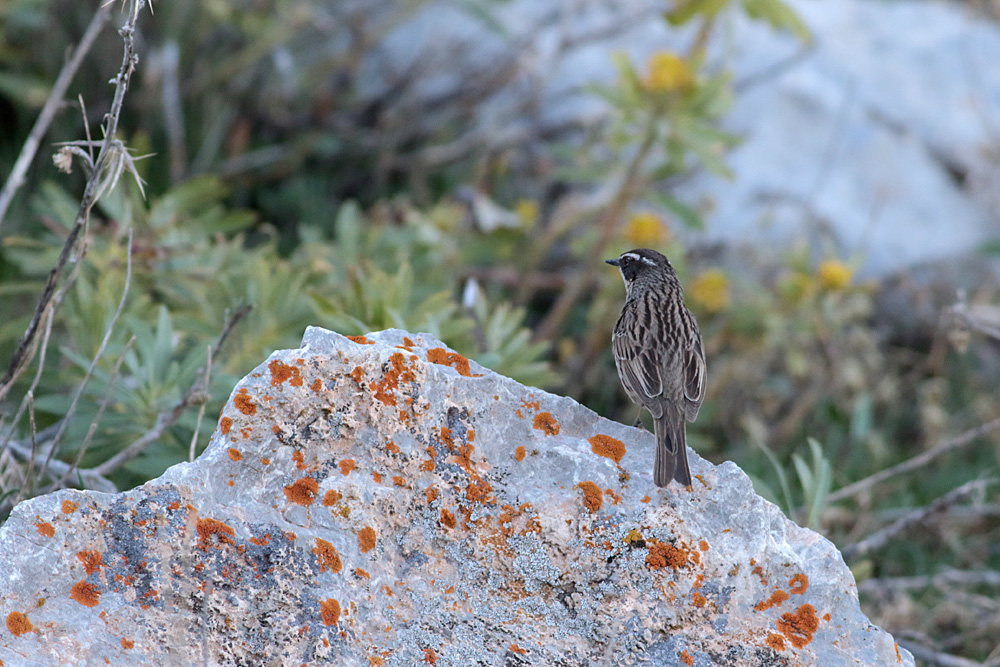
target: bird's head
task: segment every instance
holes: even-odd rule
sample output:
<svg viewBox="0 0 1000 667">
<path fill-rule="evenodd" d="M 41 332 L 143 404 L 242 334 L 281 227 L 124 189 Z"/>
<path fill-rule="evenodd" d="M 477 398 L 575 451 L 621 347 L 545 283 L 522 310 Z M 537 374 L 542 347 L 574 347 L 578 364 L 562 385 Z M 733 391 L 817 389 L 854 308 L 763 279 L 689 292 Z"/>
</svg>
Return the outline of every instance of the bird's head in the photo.
<svg viewBox="0 0 1000 667">
<path fill-rule="evenodd" d="M 657 251 L 650 249 L 635 249 L 624 253 L 615 259 L 606 260 L 607 263 L 618 268 L 625 283 L 627 293 L 631 293 L 631 289 L 634 284 L 654 276 L 658 276 L 676 279 L 676 274 L 666 257 Z"/>
</svg>

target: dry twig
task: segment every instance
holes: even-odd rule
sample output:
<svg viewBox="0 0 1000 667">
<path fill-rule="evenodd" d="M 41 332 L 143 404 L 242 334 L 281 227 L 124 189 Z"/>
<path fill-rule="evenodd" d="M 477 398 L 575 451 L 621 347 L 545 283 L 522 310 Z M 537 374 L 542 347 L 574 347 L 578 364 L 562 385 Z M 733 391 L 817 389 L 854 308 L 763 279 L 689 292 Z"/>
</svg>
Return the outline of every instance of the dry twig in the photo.
<svg viewBox="0 0 1000 667">
<path fill-rule="evenodd" d="M 33 345 L 42 317 L 51 302 L 64 266 L 69 261 L 81 232 L 89 221 L 90 213 L 99 196 L 110 186 L 117 177 L 113 172 L 110 180 L 105 176 L 108 171 L 120 173 L 123 163 L 122 152 L 127 153 L 116 136 L 117 128 L 125 94 L 138 60 L 134 44 L 135 25 L 139 11 L 146 4 L 146 0 L 131 0 L 127 21 L 119 31 L 124 43 L 124 53 L 121 67 L 114 81 L 116 85 L 114 98 L 109 112 L 105 117 L 103 128 L 104 139 L 90 175 L 73 224 L 55 267 L 50 271 L 44 290 L 27 329 L 20 342 L 0 383 L 0 401 L 4 398 L 13 384 L 33 358 Z"/>
<path fill-rule="evenodd" d="M 851 560 L 867 554 L 884 546 L 899 533 L 924 522 L 934 515 L 942 512 L 951 506 L 963 500 L 974 493 L 981 491 L 991 484 L 998 482 L 1000 478 L 991 478 L 970 481 L 956 488 L 935 500 L 927 506 L 915 509 L 904 517 L 874 533 L 861 541 L 845 547 L 841 550 L 842 555 L 845 560 Z"/>
<path fill-rule="evenodd" d="M 103 476 L 112 473 L 134 458 L 163 434 L 171 426 L 178 420 L 188 406 L 203 401 L 207 387 L 203 384 L 208 376 L 203 370 L 193 385 L 170 410 L 159 414 L 153 426 L 119 453 L 94 468 L 80 471 Z M 213 355 L 217 355 L 235 325 L 249 313 L 253 306 L 246 305 L 240 309 L 228 319 L 213 348 Z"/>
<path fill-rule="evenodd" d="M 9 205 L 17 191 L 24 182 L 24 177 L 57 111 L 61 105 L 67 89 L 84 57 L 89 51 L 98 34 L 109 17 L 111 3 L 103 3 L 99 7 L 83 35 L 79 44 L 60 72 L 45 104 L 29 134 L 0 194 L 0 227 Z"/>
<path fill-rule="evenodd" d="M 912 458 L 834 491 L 827 496 L 827 502 L 832 503 L 857 495 L 895 476 L 920 468 L 943 455 L 967 445 L 982 436 L 1000 428 L 1000 418 L 996 418 L 933 447 Z"/>
</svg>

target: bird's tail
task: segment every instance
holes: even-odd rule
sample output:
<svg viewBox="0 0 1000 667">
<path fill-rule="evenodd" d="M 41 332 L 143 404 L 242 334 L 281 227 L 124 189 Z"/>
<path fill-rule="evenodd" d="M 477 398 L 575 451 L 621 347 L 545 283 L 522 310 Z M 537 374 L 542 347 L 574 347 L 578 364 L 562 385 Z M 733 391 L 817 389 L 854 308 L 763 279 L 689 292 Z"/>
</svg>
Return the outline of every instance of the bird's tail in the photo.
<svg viewBox="0 0 1000 667">
<path fill-rule="evenodd" d="M 660 487 L 666 487 L 672 479 L 684 486 L 691 486 L 691 477 L 688 464 L 686 442 L 686 430 L 683 416 L 680 412 L 668 408 L 660 418 L 654 420 L 654 427 L 657 443 L 654 467 L 654 483 Z"/>
</svg>

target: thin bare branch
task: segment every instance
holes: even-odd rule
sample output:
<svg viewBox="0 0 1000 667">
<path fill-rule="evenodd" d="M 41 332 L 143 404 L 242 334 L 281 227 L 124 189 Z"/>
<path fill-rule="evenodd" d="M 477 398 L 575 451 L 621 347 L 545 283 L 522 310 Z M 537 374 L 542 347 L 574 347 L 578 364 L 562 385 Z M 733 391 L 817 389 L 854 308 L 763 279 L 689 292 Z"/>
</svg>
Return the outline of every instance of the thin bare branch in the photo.
<svg viewBox="0 0 1000 667">
<path fill-rule="evenodd" d="M 88 179 L 74 222 L 56 265 L 50 272 L 44 289 L 28 327 L 17 347 L 6 372 L 0 382 L 0 401 L 6 396 L 18 374 L 31 360 L 30 351 L 41 321 L 42 316 L 51 301 L 64 267 L 69 260 L 82 230 L 89 220 L 91 210 L 98 197 L 107 186 L 107 182 L 103 175 L 106 168 L 112 167 L 112 154 L 119 150 L 119 142 L 115 136 L 125 94 L 138 60 L 135 50 L 134 39 L 135 22 L 140 8 L 146 4 L 145 0 L 130 0 L 131 5 L 126 23 L 119 31 L 124 43 L 124 52 L 121 68 L 114 82 L 116 86 L 114 98 L 110 111 L 104 118 L 104 141 L 95 163 L 95 169 Z"/>
<path fill-rule="evenodd" d="M 925 522 L 931 517 L 944 511 L 949 507 L 964 500 L 971 495 L 984 489 L 991 484 L 998 482 L 1000 478 L 991 478 L 970 481 L 956 488 L 944 495 L 936 499 L 926 507 L 918 508 L 890 525 L 883 528 L 857 543 L 844 547 L 841 552 L 845 560 L 851 560 L 881 548 L 900 533 L 917 525 Z"/>
<path fill-rule="evenodd" d="M 627 207 L 641 187 L 644 177 L 642 170 L 657 140 L 656 119 L 650 119 L 642 142 L 626 169 L 616 194 L 602 214 L 600 220 L 600 236 L 592 249 L 585 265 L 574 273 L 569 279 L 567 287 L 560 295 L 545 317 L 536 329 L 533 336 L 534 340 L 552 341 L 558 338 L 557 333 L 576 302 L 597 280 L 596 273 L 603 264 L 605 250 L 618 230 Z"/>
<path fill-rule="evenodd" d="M 107 327 L 104 336 L 94 357 L 83 378 L 77 387 L 69 407 L 62 420 L 60 427 L 52 441 L 44 467 L 47 467 L 58 448 L 60 440 L 71 422 L 80 398 L 91 378 L 95 369 L 105 350 L 126 303 L 131 281 L 132 267 L 132 247 L 133 231 L 129 228 L 126 271 L 122 295 L 117 309 Z"/>
<path fill-rule="evenodd" d="M 868 477 L 848 485 L 830 493 L 827 497 L 827 502 L 833 503 L 859 494 L 895 476 L 921 468 L 941 456 L 965 446 L 986 434 L 1000 429 L 1000 417 L 967 431 L 899 464 L 883 470 Z"/>
<path fill-rule="evenodd" d="M 1000 588 L 1000 572 L 990 570 L 976 571 L 948 570 L 933 575 L 904 577 L 875 578 L 862 581 L 858 584 L 858 592 L 871 593 L 877 593 L 887 591 L 906 591 L 930 588 L 936 588 L 950 592 L 958 587 L 987 587 Z"/>
<path fill-rule="evenodd" d="M 150 445 L 161 437 L 163 433 L 179 419 L 187 407 L 201 398 L 207 388 L 202 385 L 205 373 L 200 373 L 198 379 L 173 408 L 158 415 L 155 425 L 120 452 L 106 461 L 91 469 L 83 471 L 102 476 L 107 475 L 117 470 L 123 465 L 134 458 Z M 253 306 L 247 305 L 240 309 L 228 319 L 213 348 L 212 356 L 216 356 L 235 325 L 249 313 Z"/>
<path fill-rule="evenodd" d="M 80 482 L 86 488 L 108 493 L 115 493 L 118 489 L 111 481 L 86 469 L 77 470 L 77 475 Z M 30 446 L 18 441 L 12 441 L 9 446 L 9 450 L 20 459 L 26 461 L 30 458 L 31 452 Z M 49 465 L 47 473 L 54 475 L 63 475 L 71 470 L 71 465 L 54 458 Z M 0 515 L 10 508 L 10 504 L 6 502 L 0 505 Z M 44 440 L 45 431 L 41 431 L 39 435 L 40 440 Z"/>
<path fill-rule="evenodd" d="M 113 368 L 111 373 L 97 413 L 91 423 L 74 461 L 58 480 L 42 491 L 42 493 L 48 493 L 63 487 L 74 471 L 78 469 L 101 420 L 105 411 L 110 404 L 113 395 L 112 391 L 122 364 L 135 341 L 134 335 L 129 338 Z"/>
<path fill-rule="evenodd" d="M 30 429 L 30 453 L 26 470 L 24 474 L 24 481 L 13 504 L 15 505 L 23 499 L 29 493 L 33 483 L 33 479 L 38 450 L 38 443 L 35 416 L 33 392 L 29 391 L 26 397 L 27 401 Z"/>
<path fill-rule="evenodd" d="M 25 175 L 57 111 L 62 104 L 65 93 L 84 57 L 89 51 L 94 41 L 110 15 L 110 7 L 106 3 L 97 9 L 79 44 L 61 70 L 49 96 L 28 136 L 0 194 L 0 225 L 1 227 L 7 210 L 14 196 L 23 183 Z"/>
<path fill-rule="evenodd" d="M 2 444 L 0 444 L 0 456 L 5 451 L 24 412 L 27 408 L 28 395 L 33 394 L 40 381 L 45 364 L 48 343 L 50 339 L 54 315 L 53 311 L 50 309 L 47 314 L 45 326 L 45 330 L 41 339 L 39 362 L 35 376 L 29 389 L 25 396 L 22 400 L 11 422 L 11 426 Z"/>
<path fill-rule="evenodd" d="M 910 641 L 900 640 L 899 644 L 911 653 L 916 658 L 930 667 L 982 667 L 982 663 L 950 654 L 939 652 Z"/>
<path fill-rule="evenodd" d="M 202 400 L 201 403 L 194 433 L 191 440 L 189 448 L 189 461 L 194 462 L 196 445 L 205 411 L 207 400 Z M 211 346 L 208 346 L 207 353 L 207 359 L 204 376 L 202 380 L 202 387 L 206 392 L 209 385 L 211 372 L 213 351 Z"/>
</svg>

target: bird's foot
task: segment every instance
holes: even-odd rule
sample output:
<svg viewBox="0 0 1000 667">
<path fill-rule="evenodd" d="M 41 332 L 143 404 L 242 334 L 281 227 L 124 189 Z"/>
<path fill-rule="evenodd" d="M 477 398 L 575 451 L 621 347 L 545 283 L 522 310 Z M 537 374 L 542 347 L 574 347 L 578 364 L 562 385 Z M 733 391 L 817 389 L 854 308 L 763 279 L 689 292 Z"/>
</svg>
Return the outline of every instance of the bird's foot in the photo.
<svg viewBox="0 0 1000 667">
<path fill-rule="evenodd" d="M 643 430 L 646 430 L 643 422 L 641 418 L 640 416 L 640 418 L 636 418 L 636 420 L 632 423 L 633 428 L 639 428 Z"/>
</svg>

